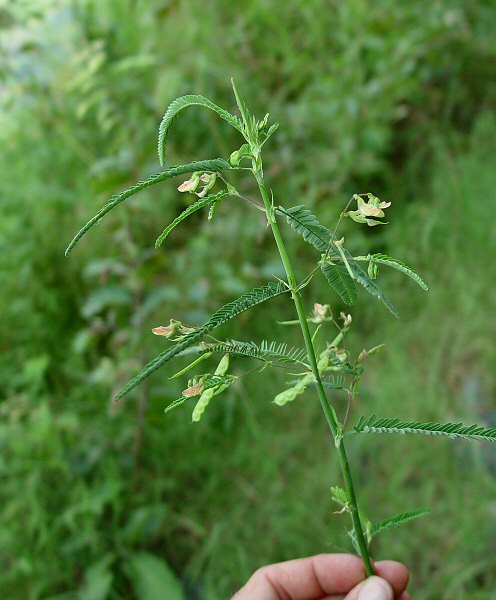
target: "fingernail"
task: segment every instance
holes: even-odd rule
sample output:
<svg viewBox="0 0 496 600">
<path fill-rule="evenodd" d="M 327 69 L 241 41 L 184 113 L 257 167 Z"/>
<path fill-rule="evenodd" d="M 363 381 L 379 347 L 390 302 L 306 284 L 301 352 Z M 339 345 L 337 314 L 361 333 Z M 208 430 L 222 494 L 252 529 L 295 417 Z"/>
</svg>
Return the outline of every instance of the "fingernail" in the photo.
<svg viewBox="0 0 496 600">
<path fill-rule="evenodd" d="M 359 591 L 358 598 L 357 600 L 393 600 L 394 594 L 390 585 L 384 580 L 378 577 L 372 576 L 365 581 Z"/>
</svg>

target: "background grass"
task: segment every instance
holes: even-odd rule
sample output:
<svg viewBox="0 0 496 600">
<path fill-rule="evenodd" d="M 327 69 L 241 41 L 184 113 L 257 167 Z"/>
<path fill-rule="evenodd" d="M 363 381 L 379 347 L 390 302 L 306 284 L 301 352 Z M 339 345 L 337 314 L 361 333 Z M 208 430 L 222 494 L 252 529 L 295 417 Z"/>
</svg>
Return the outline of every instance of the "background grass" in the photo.
<svg viewBox="0 0 496 600">
<path fill-rule="evenodd" d="M 370 190 L 393 203 L 389 227 L 369 233 L 354 227 L 344 231 L 351 247 L 385 251 L 413 265 L 432 285 L 428 295 L 393 273 L 383 273 L 386 290 L 400 310 L 402 321 L 393 321 L 382 307 L 363 297 L 354 313 L 353 348 L 387 342 L 387 348 L 371 363 L 353 419 L 361 413 L 496 424 L 494 371 L 496 210 L 494 5 L 484 2 L 351 2 L 254 0 L 242 6 L 226 1 L 29 1 L 0 4 L 1 91 L 0 350 L 0 476 L 0 592 L 9 599 L 153 600 L 152 573 L 167 587 L 167 563 L 182 582 L 189 598 L 225 599 L 261 564 L 348 546 L 342 518 L 333 515 L 328 488 L 340 478 L 320 410 L 311 393 L 281 410 L 269 402 L 285 381 L 268 371 L 258 380 L 248 379 L 211 406 L 199 426 L 191 426 L 187 410 L 163 416 L 164 407 L 183 386 L 167 379 L 170 369 L 159 372 L 122 405 L 111 405 L 110 394 L 162 346 L 146 332 L 173 317 L 197 324 L 227 300 L 281 272 L 269 235 L 258 215 L 237 204 L 222 208 L 211 225 L 197 215 L 157 253 L 153 241 L 185 201 L 170 184 L 141 193 L 92 232 L 67 260 L 62 253 L 73 233 L 112 193 L 156 170 L 155 139 L 157 125 L 168 103 L 182 93 L 201 92 L 228 108 L 234 106 L 228 78 L 234 76 L 257 115 L 268 111 L 282 125 L 267 150 L 268 177 L 281 203 L 311 205 L 324 223 L 332 223 L 351 193 Z M 373 519 L 422 506 L 431 507 L 433 515 L 383 536 L 374 555 L 402 560 L 412 569 L 412 591 L 418 599 L 489 598 L 495 585 L 495 450 L 487 445 L 432 439 L 365 436 L 349 443 L 361 501 Z M 239 141 L 213 114 L 192 111 L 178 120 L 171 138 L 171 162 L 230 154 Z M 275 320 L 293 317 L 288 304 L 277 299 L 223 329 L 229 337 L 260 339 L 281 335 L 298 344 L 297 332 L 277 327 Z M 299 239 L 287 236 L 302 275 L 316 257 Z M 304 298 L 342 308 L 322 280 Z"/>
</svg>

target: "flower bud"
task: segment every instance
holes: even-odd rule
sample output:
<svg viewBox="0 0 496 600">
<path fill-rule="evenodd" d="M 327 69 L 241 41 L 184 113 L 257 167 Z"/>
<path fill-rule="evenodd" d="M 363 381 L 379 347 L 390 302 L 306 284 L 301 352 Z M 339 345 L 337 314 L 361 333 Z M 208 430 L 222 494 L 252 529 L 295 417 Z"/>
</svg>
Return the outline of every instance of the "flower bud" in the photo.
<svg viewBox="0 0 496 600">
<path fill-rule="evenodd" d="M 345 314 L 344 312 L 340 312 L 340 317 L 343 321 L 343 327 L 347 329 L 351 325 L 352 321 L 352 316 L 349 314 Z"/>
<path fill-rule="evenodd" d="M 368 265 L 368 274 L 371 279 L 376 279 L 377 277 L 378 269 L 378 265 L 371 260 Z"/>
<path fill-rule="evenodd" d="M 203 173 L 199 179 L 205 184 L 203 188 L 197 195 L 200 198 L 204 198 L 207 193 L 215 184 L 217 177 L 217 173 Z"/>
<path fill-rule="evenodd" d="M 204 389 L 204 382 L 202 379 L 200 382 L 195 385 L 191 386 L 184 390 L 183 389 L 182 395 L 186 397 L 193 397 L 202 393 Z"/>
<path fill-rule="evenodd" d="M 364 349 L 360 354 L 358 357 L 358 362 L 360 363 L 367 358 L 369 354 L 367 350 Z"/>
<path fill-rule="evenodd" d="M 154 335 L 163 336 L 169 339 L 176 335 L 176 339 L 181 339 L 181 337 L 195 331 L 195 328 L 185 325 L 181 322 L 171 318 L 169 326 L 159 326 L 151 329 Z"/>
</svg>

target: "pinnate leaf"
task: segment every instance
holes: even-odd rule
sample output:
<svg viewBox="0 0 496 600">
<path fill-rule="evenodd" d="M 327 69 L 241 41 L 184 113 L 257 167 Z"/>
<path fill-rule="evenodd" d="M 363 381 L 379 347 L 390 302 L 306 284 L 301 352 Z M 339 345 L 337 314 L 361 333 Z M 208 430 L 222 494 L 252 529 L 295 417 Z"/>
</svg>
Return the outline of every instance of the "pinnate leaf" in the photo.
<svg viewBox="0 0 496 600">
<path fill-rule="evenodd" d="M 295 348 L 288 348 L 287 343 L 279 343 L 275 341 L 263 341 L 259 344 L 249 341 L 227 340 L 214 344 L 206 344 L 201 351 L 203 353 L 228 353 L 234 356 L 246 357 L 260 360 L 264 362 L 287 363 L 295 363 L 309 368 L 306 362 L 307 354 L 305 349 Z"/>
<path fill-rule="evenodd" d="M 332 262 L 325 261 L 321 264 L 321 268 L 328 281 L 346 304 L 353 305 L 357 299 L 355 280 L 363 286 L 365 290 L 382 302 L 394 316 L 399 317 L 398 312 L 381 289 L 356 262 L 349 251 L 343 248 L 343 252 L 353 275 L 352 279 L 337 249 L 332 244 L 333 237 L 331 231 L 319 222 L 313 213 L 302 205 L 300 205 L 287 209 L 279 207 L 278 212 L 286 217 L 288 223 L 295 231 L 301 235 L 306 242 L 314 246 L 319 252 L 327 254 Z"/>
<path fill-rule="evenodd" d="M 210 331 L 219 326 L 234 318 L 239 314 L 269 299 L 281 295 L 289 290 L 282 282 L 270 282 L 262 288 L 256 288 L 251 291 L 244 294 L 237 299 L 225 305 L 215 312 L 207 322 L 194 331 L 188 334 L 180 341 L 173 346 L 164 351 L 152 360 L 133 378 L 117 393 L 114 400 L 119 400 L 165 363 L 172 359 Z"/>
<path fill-rule="evenodd" d="M 136 184 L 126 190 L 115 195 L 98 211 L 96 215 L 85 224 L 75 236 L 65 251 L 66 257 L 76 244 L 87 231 L 96 224 L 111 210 L 124 201 L 142 190 L 179 175 L 200 171 L 218 171 L 232 168 L 228 162 L 220 158 L 208 160 L 196 161 L 183 165 L 174 166 L 163 170 Z"/>
<path fill-rule="evenodd" d="M 392 517 L 383 520 L 373 525 L 371 531 L 371 537 L 377 534 L 380 532 L 395 526 L 398 526 L 402 524 L 413 520 L 420 517 L 427 515 L 430 511 L 427 509 L 420 509 L 412 511 L 397 514 Z"/>
<path fill-rule="evenodd" d="M 358 423 L 353 430 L 358 433 L 385 433 L 416 434 L 440 436 L 446 436 L 452 439 L 459 438 L 482 440 L 486 440 L 496 442 L 496 428 L 485 428 L 475 424 L 470 426 L 466 426 L 461 423 L 445 423 L 406 421 L 402 421 L 397 418 L 379 418 L 374 415 L 367 417 L 361 417 Z"/>
<path fill-rule="evenodd" d="M 362 285 L 368 293 L 380 300 L 393 315 L 397 318 L 399 318 L 399 314 L 397 310 L 377 283 L 369 277 L 367 273 L 354 261 L 352 255 L 345 249 L 343 249 L 356 281 Z"/>
<path fill-rule="evenodd" d="M 383 264 L 393 268 L 405 274 L 415 281 L 422 288 L 427 291 L 428 287 L 424 280 L 410 267 L 404 263 L 390 256 L 378 253 L 379 254 L 372 254 L 371 257 L 374 263 Z"/>
<path fill-rule="evenodd" d="M 206 107 L 215 112 L 237 130 L 242 132 L 242 124 L 238 118 L 201 95 L 185 95 L 173 101 L 169 106 L 166 111 L 159 127 L 158 146 L 158 153 L 161 166 L 165 165 L 165 148 L 167 135 L 173 121 L 178 115 L 181 112 L 187 108 L 194 106 Z"/>
<path fill-rule="evenodd" d="M 353 280 L 350 276 L 344 264 L 337 264 L 329 262 L 321 262 L 321 268 L 322 272 L 331 286 L 346 304 L 351 306 L 355 304 L 357 300 L 357 293 L 356 286 Z"/>
<path fill-rule="evenodd" d="M 327 251 L 332 239 L 332 234 L 328 228 L 319 223 L 315 215 L 303 205 L 299 205 L 286 209 L 280 206 L 277 211 L 285 216 L 290 227 L 303 237 L 306 242 L 314 246 L 319 252 L 323 253 Z"/>
<path fill-rule="evenodd" d="M 155 243 L 155 248 L 159 248 L 171 231 L 190 215 L 208 205 L 217 203 L 225 196 L 229 193 L 225 189 L 216 194 L 210 195 L 203 198 L 199 198 L 197 201 L 190 205 L 177 217 L 173 220 L 171 224 L 166 227 Z"/>
</svg>

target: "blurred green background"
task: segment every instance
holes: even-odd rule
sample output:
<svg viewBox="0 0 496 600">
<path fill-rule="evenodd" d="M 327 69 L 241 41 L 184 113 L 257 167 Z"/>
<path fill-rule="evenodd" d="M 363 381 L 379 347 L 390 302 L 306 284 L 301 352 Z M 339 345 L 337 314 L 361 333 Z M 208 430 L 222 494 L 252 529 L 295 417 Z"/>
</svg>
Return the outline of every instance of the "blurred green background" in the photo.
<svg viewBox="0 0 496 600">
<path fill-rule="evenodd" d="M 479 422 L 495 427 L 496 245 L 496 44 L 496 3 L 483 0 L 350 1 L 314 0 L 253 0 L 246 2 L 183 0 L 3 0 L 0 4 L 0 180 L 2 215 L 0 222 L 0 597 L 15 600 L 147 600 L 184 598 L 207 600 L 226 598 L 261 564 L 348 547 L 342 518 L 333 514 L 328 488 L 340 478 L 319 405 L 311 393 L 281 410 L 270 402 L 285 380 L 267 371 L 257 379 L 246 379 L 210 407 L 200 424 L 192 426 L 188 409 L 163 416 L 164 407 L 179 395 L 185 381 L 167 380 L 177 364 L 160 371 L 117 407 L 110 394 L 164 345 L 148 331 L 173 317 L 199 324 L 221 304 L 281 273 L 271 238 L 258 214 L 235 202 L 222 206 L 212 224 L 196 214 L 159 252 L 152 249 L 155 238 L 186 202 L 170 183 L 137 195 L 93 230 L 66 260 L 62 252 L 73 234 L 113 193 L 157 170 L 156 129 L 170 100 L 196 91 L 233 110 L 229 78 L 234 77 L 259 118 L 267 111 L 282 125 L 266 149 L 267 176 L 281 204 L 307 204 L 329 225 L 352 193 L 371 191 L 392 203 L 389 227 L 367 232 L 357 226 L 344 231 L 351 249 L 385 251 L 413 265 L 432 286 L 428 295 L 396 273 L 383 273 L 384 287 L 403 315 L 399 322 L 363 294 L 354 314 L 353 348 L 387 342 L 387 349 L 371 363 L 353 418 L 369 413 L 423 420 Z M 375 557 L 403 560 L 412 571 L 411 589 L 416 599 L 489 599 L 496 584 L 496 450 L 488 445 L 427 438 L 365 436 L 349 444 L 360 500 L 374 520 L 417 507 L 432 507 L 432 515 L 384 536 L 375 547 Z M 171 137 L 169 159 L 174 163 L 229 154 L 240 145 L 234 131 L 208 111 L 189 111 L 176 121 Z M 291 306 L 278 298 L 225 327 L 225 336 L 258 340 L 280 337 L 299 344 L 297 331 L 280 328 L 274 321 L 292 318 Z M 300 239 L 286 235 L 300 275 L 306 274 L 316 256 Z M 304 294 L 308 306 L 317 301 L 343 308 L 322 280 Z M 238 185 L 249 192 L 252 184 L 241 179 Z"/>
</svg>

